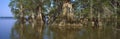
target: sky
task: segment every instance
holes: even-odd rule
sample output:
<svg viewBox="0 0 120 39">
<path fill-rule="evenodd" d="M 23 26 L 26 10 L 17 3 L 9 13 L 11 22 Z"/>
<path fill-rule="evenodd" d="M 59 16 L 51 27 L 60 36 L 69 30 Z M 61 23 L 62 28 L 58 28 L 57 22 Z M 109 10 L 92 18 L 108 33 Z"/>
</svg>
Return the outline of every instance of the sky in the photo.
<svg viewBox="0 0 120 39">
<path fill-rule="evenodd" d="M 8 7 L 10 0 L 1 0 L 0 5 L 0 17 L 13 17 L 13 16 L 9 7 Z"/>
</svg>

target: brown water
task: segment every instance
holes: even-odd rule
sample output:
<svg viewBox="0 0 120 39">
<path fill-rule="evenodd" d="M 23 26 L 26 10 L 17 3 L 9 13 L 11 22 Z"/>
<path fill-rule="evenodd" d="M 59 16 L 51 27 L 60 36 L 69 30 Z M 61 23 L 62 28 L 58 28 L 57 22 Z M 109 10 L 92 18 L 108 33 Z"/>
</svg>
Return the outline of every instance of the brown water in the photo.
<svg viewBox="0 0 120 39">
<path fill-rule="evenodd" d="M 0 39 L 120 39 L 120 30 L 114 27 L 115 26 L 115 22 L 110 22 L 112 23 L 108 22 L 105 22 L 103 26 L 104 27 L 95 27 L 97 28 L 89 27 L 82 27 L 72 28 L 68 26 L 69 27 L 59 27 L 55 26 L 57 27 L 45 25 L 38 23 L 40 22 L 34 23 L 30 23 L 26 22 L 26 23 L 15 21 L 17 20 L 11 19 L 0 19 Z M 75 25 L 74 27 L 76 27 Z"/>
</svg>

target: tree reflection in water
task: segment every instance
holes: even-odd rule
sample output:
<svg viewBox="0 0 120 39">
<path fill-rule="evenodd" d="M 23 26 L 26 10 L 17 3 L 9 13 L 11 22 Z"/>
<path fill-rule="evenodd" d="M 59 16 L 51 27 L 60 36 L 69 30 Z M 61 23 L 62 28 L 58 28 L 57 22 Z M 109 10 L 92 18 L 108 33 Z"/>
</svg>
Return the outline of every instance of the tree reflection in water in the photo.
<svg viewBox="0 0 120 39">
<path fill-rule="evenodd" d="M 105 28 L 95 28 L 97 27 L 90 28 L 86 28 L 82 27 L 84 28 L 78 28 L 80 29 L 76 28 L 74 29 L 62 27 L 63 28 L 58 28 L 54 27 L 56 28 L 51 27 L 51 29 L 53 32 L 54 33 L 53 38 L 56 39 L 115 39 L 119 37 L 118 35 L 116 36 L 117 35 L 113 32 L 115 32 L 111 27 Z M 120 33 L 116 33 L 119 34 L 120 34 Z"/>
<path fill-rule="evenodd" d="M 113 28 L 114 24 L 114 22 L 110 21 L 104 21 L 103 24 L 104 24 L 103 27 L 91 27 L 87 26 L 89 27 L 80 26 L 82 27 L 78 26 L 80 27 L 74 26 L 50 26 L 42 24 L 38 22 L 33 22 L 29 23 L 27 21 L 26 23 L 21 21 L 17 21 L 13 27 L 11 31 L 12 32 L 11 35 L 11 39 L 120 39 L 119 35 L 120 37 L 120 30 L 117 30 Z"/>
<path fill-rule="evenodd" d="M 19 21 L 17 21 L 12 29 L 11 33 L 12 31 L 11 38 L 12 39 L 43 39 L 43 38 L 42 35 L 43 37 L 43 33 L 44 25 L 38 23 L 40 22 L 32 23 L 26 23 Z"/>
</svg>

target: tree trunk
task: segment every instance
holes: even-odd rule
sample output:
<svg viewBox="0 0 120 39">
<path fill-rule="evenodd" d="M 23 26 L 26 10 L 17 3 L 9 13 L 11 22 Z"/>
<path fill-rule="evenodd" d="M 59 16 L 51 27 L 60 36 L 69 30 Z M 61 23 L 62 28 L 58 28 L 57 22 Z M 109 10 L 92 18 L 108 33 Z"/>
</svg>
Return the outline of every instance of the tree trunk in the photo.
<svg viewBox="0 0 120 39">
<path fill-rule="evenodd" d="M 94 22 L 92 21 L 93 19 L 93 14 L 92 16 L 93 10 L 92 6 L 93 8 L 93 0 L 90 0 L 90 17 L 91 25 L 94 26 Z"/>
<path fill-rule="evenodd" d="M 23 21 L 25 21 L 24 17 L 23 8 L 22 1 L 20 0 L 20 4 L 19 2 L 20 6 L 19 12 L 20 11 L 19 13 L 20 15 L 20 20 Z"/>
<path fill-rule="evenodd" d="M 65 17 L 68 22 L 69 22 L 73 21 L 74 17 L 74 15 L 72 5 L 70 2 L 67 2 L 63 3 L 63 8 L 62 6 L 63 10 L 63 11 L 62 15 L 64 19 Z"/>
<path fill-rule="evenodd" d="M 43 15 L 42 17 L 43 13 L 42 15 L 42 10 L 40 6 L 38 7 L 37 16 L 37 20 L 41 22 L 41 23 L 45 22 L 43 20 Z"/>
</svg>

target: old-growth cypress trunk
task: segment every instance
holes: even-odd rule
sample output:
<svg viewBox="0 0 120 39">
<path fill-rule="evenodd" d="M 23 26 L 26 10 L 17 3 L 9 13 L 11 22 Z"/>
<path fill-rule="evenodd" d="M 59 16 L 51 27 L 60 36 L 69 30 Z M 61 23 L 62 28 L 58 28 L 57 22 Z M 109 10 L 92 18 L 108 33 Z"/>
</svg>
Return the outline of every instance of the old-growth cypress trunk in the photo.
<svg viewBox="0 0 120 39">
<path fill-rule="evenodd" d="M 42 8 L 40 4 L 36 9 L 37 11 L 37 21 L 41 21 L 39 22 L 44 23 L 43 17 L 42 14 L 43 16 L 42 12 Z"/>
<path fill-rule="evenodd" d="M 93 2 L 97 2 L 93 4 L 95 5 L 93 6 L 94 8 L 94 12 L 98 14 L 94 15 L 95 17 L 96 22 L 95 20 L 94 22 L 94 26 L 98 26 L 96 27 L 101 26 L 102 26 L 101 19 L 101 15 L 103 12 L 103 5 L 102 7 L 103 3 L 100 3 L 103 1 L 99 0 L 97 0 Z"/>
<path fill-rule="evenodd" d="M 91 25 L 94 26 L 94 22 L 92 21 L 93 19 L 93 14 L 92 16 L 93 10 L 92 6 L 93 8 L 93 0 L 90 0 L 90 17 Z"/>
<path fill-rule="evenodd" d="M 25 21 L 24 15 L 23 8 L 22 0 L 20 0 L 19 5 L 20 3 L 20 7 L 19 12 L 20 16 L 19 17 L 20 21 Z"/>
<path fill-rule="evenodd" d="M 74 15 L 72 5 L 70 2 L 70 0 L 65 0 L 63 3 L 62 9 L 63 7 L 63 14 L 62 12 L 63 17 L 65 17 L 68 22 L 72 22 L 74 19 Z"/>
<path fill-rule="evenodd" d="M 98 11 L 98 16 L 97 20 L 98 20 L 97 26 L 100 26 L 98 27 L 102 26 L 102 21 L 101 17 L 102 19 L 101 14 L 103 14 L 104 10 L 103 12 L 103 5 L 102 1 L 98 0 L 97 0 L 99 5 L 98 8 L 99 6 Z"/>
<path fill-rule="evenodd" d="M 118 21 L 116 23 L 118 24 L 116 24 L 118 29 L 120 29 L 120 21 L 119 23 L 120 19 L 120 0 L 117 2 L 117 19 L 116 20 Z"/>
<path fill-rule="evenodd" d="M 119 29 L 120 29 L 120 26 L 118 26 L 119 21 L 118 23 L 117 21 L 117 17 L 118 19 L 117 14 L 117 9 L 120 9 L 118 8 L 120 4 L 118 0 L 111 0 L 111 2 L 113 6 L 112 7 L 114 8 L 114 12 L 116 16 L 114 16 L 115 27 Z"/>
<path fill-rule="evenodd" d="M 28 19 L 31 24 L 31 22 L 35 22 L 36 16 L 35 17 L 35 12 L 32 10 L 31 9 Z"/>
<path fill-rule="evenodd" d="M 98 26 L 102 26 L 102 23 L 101 23 L 101 15 L 103 13 L 103 6 L 102 5 L 103 5 L 103 3 L 101 3 L 102 2 L 101 0 L 91 1 L 91 5 L 92 6 L 91 9 L 93 10 L 91 11 L 91 15 L 94 15 L 92 16 L 93 19 L 91 19 L 92 20 L 92 24 L 93 26 L 98 27 Z M 93 11 L 93 12 L 92 12 Z"/>
</svg>

